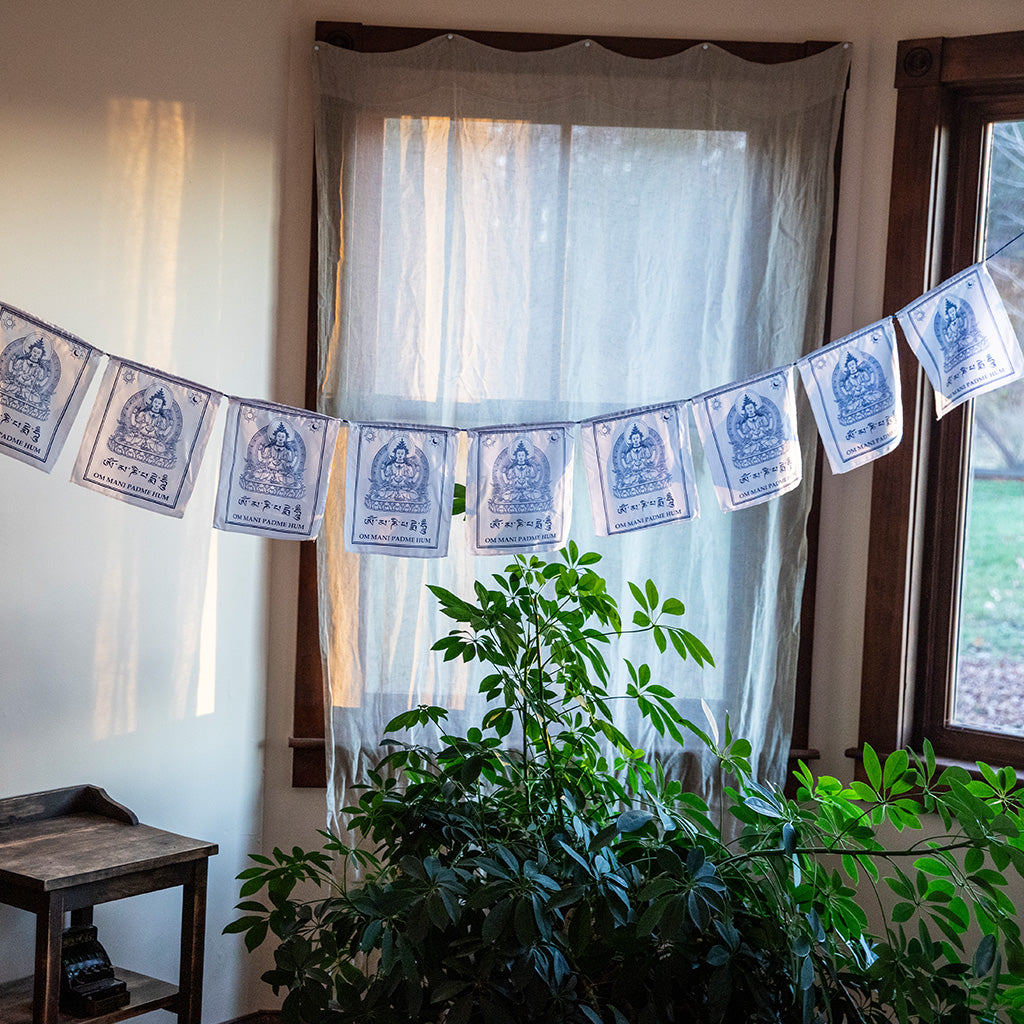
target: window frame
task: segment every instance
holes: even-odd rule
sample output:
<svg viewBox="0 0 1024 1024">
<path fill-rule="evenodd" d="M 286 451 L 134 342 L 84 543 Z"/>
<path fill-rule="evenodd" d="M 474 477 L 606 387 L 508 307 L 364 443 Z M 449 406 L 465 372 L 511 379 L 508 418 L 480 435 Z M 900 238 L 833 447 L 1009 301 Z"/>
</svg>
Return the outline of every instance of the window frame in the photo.
<svg viewBox="0 0 1024 1024">
<path fill-rule="evenodd" d="M 986 761 L 1024 765 L 1024 740 L 947 724 L 947 694 L 955 667 L 959 602 L 959 567 L 963 545 L 971 413 L 970 402 L 935 420 L 933 392 L 925 374 L 898 331 L 904 412 L 904 440 L 900 447 L 874 465 L 864 627 L 859 745 L 847 754 L 857 758 L 865 742 L 881 753 L 909 746 L 919 749 L 927 736 L 944 762 Z M 1024 115 L 1024 32 L 907 40 L 898 44 L 895 83 L 898 91 L 883 306 L 893 313 L 945 279 L 977 261 L 975 241 L 979 218 L 984 128 L 989 121 Z"/>
<path fill-rule="evenodd" d="M 708 41 L 742 58 L 763 63 L 780 63 L 807 57 L 836 45 L 834 41 L 771 43 L 740 41 L 499 32 L 366 25 L 358 22 L 316 22 L 315 40 L 364 52 L 384 52 L 414 46 L 441 35 L 458 34 L 490 46 L 515 51 L 545 50 L 589 39 L 623 55 L 651 59 L 673 54 Z M 292 751 L 292 788 L 325 788 L 326 782 L 324 678 L 319 636 L 315 541 L 300 542 L 293 728 L 288 744 Z M 809 746 L 810 680 L 822 461 L 822 449 L 819 441 L 816 460 L 813 497 L 807 525 L 808 555 L 801 609 L 801 636 L 790 761 L 815 759 L 820 754 Z M 317 299 L 316 190 L 314 181 L 310 231 L 310 266 L 307 321 L 305 408 L 316 409 L 317 388 Z M 838 201 L 834 203 L 825 316 L 826 333 L 831 317 Z M 843 125 L 841 119 L 836 148 L 834 169 L 836 198 L 838 191 Z"/>
</svg>

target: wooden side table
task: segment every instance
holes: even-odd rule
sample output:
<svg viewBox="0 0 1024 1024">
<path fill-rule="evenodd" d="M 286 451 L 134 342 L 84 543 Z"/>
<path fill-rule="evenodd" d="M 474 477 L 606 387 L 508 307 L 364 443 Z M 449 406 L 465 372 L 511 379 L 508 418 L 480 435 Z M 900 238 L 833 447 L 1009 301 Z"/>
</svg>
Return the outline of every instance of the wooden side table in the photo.
<svg viewBox="0 0 1024 1024">
<path fill-rule="evenodd" d="M 178 986 L 115 967 L 115 975 L 127 982 L 131 999 L 127 1006 L 90 1019 L 91 1024 L 109 1024 L 159 1008 L 178 1015 L 179 1024 L 200 1024 L 205 926 L 207 858 L 217 853 L 217 845 L 141 825 L 136 815 L 91 785 L 0 799 L 0 902 L 36 914 L 35 977 L 0 985 L 0 1024 L 57 1024 L 76 1020 L 59 1012 L 61 938 L 67 911 L 73 924 L 90 924 L 94 905 L 171 887 L 182 886 L 181 936 Z"/>
</svg>

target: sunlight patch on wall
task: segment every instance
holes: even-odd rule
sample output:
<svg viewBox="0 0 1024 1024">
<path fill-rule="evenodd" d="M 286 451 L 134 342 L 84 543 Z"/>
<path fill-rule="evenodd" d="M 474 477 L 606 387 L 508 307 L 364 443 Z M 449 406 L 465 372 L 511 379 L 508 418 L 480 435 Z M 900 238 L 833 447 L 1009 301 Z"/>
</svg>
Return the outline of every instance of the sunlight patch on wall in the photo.
<svg viewBox="0 0 1024 1024">
<path fill-rule="evenodd" d="M 115 98 L 108 105 L 108 148 L 109 164 L 104 231 L 106 247 L 106 288 L 112 335 L 120 354 L 149 363 L 170 364 L 177 295 L 176 290 L 184 187 L 194 138 L 194 110 L 179 101 Z"/>
<path fill-rule="evenodd" d="M 218 534 L 201 517 L 187 517 L 181 525 L 185 531 L 178 560 L 179 571 L 175 581 L 175 611 L 168 625 L 172 632 L 174 652 L 169 674 L 169 713 L 176 722 L 213 713 L 215 701 L 218 563 Z M 205 474 L 198 485 L 196 498 L 201 505 L 212 503 L 213 478 Z"/>
<path fill-rule="evenodd" d="M 196 692 L 196 718 L 215 712 L 216 680 L 218 563 L 218 539 L 216 531 L 212 531 L 207 565 L 206 584 L 204 595 L 200 631 L 197 683 Z"/>
<path fill-rule="evenodd" d="M 126 535 L 119 543 L 109 545 L 106 562 L 106 571 L 102 579 L 96 618 L 97 629 L 91 678 L 94 682 L 95 692 L 92 728 L 93 738 L 98 740 L 133 733 L 137 727 L 138 671 L 140 652 L 140 618 L 141 610 L 140 575 L 128 567 L 138 565 L 137 541 L 133 544 L 131 537 Z"/>
</svg>

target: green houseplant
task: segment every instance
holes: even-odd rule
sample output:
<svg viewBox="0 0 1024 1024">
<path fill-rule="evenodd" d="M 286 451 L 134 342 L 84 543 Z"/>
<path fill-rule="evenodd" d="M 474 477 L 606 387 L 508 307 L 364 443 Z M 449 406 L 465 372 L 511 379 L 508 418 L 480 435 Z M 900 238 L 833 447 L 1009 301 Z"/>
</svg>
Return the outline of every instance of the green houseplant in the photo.
<svg viewBox="0 0 1024 1024">
<path fill-rule="evenodd" d="M 683 603 L 661 598 L 654 583 L 628 585 L 637 606 L 627 626 L 595 565 L 600 556 L 570 546 L 554 560 L 518 557 L 469 599 L 432 587 L 454 629 L 434 645 L 447 659 L 479 660 L 490 669 L 479 684 L 488 706 L 479 727 L 447 736 L 436 752 L 399 739 L 420 724 L 445 720 L 444 708 L 422 706 L 390 722 L 388 749 L 346 816 L 354 845 L 326 833 L 323 849 L 260 856 L 241 875 L 241 916 L 224 930 L 243 933 L 250 949 L 275 936 L 275 965 L 263 979 L 286 996 L 282 1013 L 287 1024 L 338 1022 L 659 1024 L 663 1022 L 1024 1021 L 1020 929 L 1005 884 L 1008 871 L 1024 874 L 1024 819 L 1013 770 L 938 768 L 928 747 L 921 758 L 900 750 L 883 760 L 865 749 L 866 781 L 846 785 L 800 767 L 795 801 L 753 776 L 750 743 L 729 727 L 683 720 L 668 688 L 648 665 L 625 663 L 628 680 L 623 697 L 613 698 L 606 652 L 609 638 L 628 629 L 647 633 L 657 654 L 712 662 L 702 642 L 679 624 Z M 664 737 L 711 750 L 726 781 L 725 808 L 737 827 L 723 831 L 721 817 L 632 745 L 612 721 L 614 699 L 629 699 Z"/>
</svg>

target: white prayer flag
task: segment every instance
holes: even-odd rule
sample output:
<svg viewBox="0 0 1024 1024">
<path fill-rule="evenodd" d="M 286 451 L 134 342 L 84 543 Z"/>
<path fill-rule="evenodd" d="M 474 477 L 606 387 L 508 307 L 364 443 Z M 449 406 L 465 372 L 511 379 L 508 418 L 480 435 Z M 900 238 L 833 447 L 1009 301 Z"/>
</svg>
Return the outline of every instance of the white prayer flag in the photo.
<svg viewBox="0 0 1024 1024">
<path fill-rule="evenodd" d="M 134 362 L 111 357 L 105 371 L 71 476 L 73 482 L 133 505 L 180 519 L 190 498 L 221 397 L 220 393 Z"/>
<path fill-rule="evenodd" d="M 899 445 L 903 431 L 903 415 L 895 331 L 890 317 L 818 350 L 798 361 L 797 365 L 814 413 L 820 436 L 834 474 L 847 472 L 887 454 Z"/>
<path fill-rule="evenodd" d="M 346 517 L 345 546 L 348 551 L 424 558 L 444 557 L 448 551 L 459 430 L 454 428 L 388 423 L 349 423 L 346 470 Z"/>
<path fill-rule="evenodd" d="M 896 314 L 908 342 L 926 372 L 935 391 L 936 415 L 940 417 L 968 399 L 996 389 L 1021 377 L 1024 372 L 1024 357 L 998 292 L 984 264 L 980 263 L 969 267 L 911 303 Z"/>
<path fill-rule="evenodd" d="M 705 393 L 692 400 L 696 422 L 720 506 L 725 512 L 753 506 L 779 496 L 797 487 L 802 480 L 802 463 L 796 428 L 794 369 L 789 366 Z"/>
<path fill-rule="evenodd" d="M 4 303 L 0 308 L 0 452 L 49 473 L 58 457 L 103 354 L 77 337 Z"/>
<path fill-rule="evenodd" d="M 331 465 L 341 421 L 318 413 L 265 402 L 232 397 L 228 404 L 214 525 L 218 529 L 273 538 L 315 539 L 319 530 L 327 498 Z"/>
<path fill-rule="evenodd" d="M 583 450 L 596 534 L 602 536 L 631 532 L 670 522 L 692 520 L 700 515 L 689 438 L 688 417 L 684 403 L 657 405 L 589 419 L 581 423 Z"/>
<path fill-rule="evenodd" d="M 574 423 L 553 423 L 488 427 L 467 431 L 470 439 L 467 480 L 467 524 L 471 550 L 477 554 L 529 553 L 554 550 L 566 544 L 571 521 L 573 437 Z"/>
</svg>

